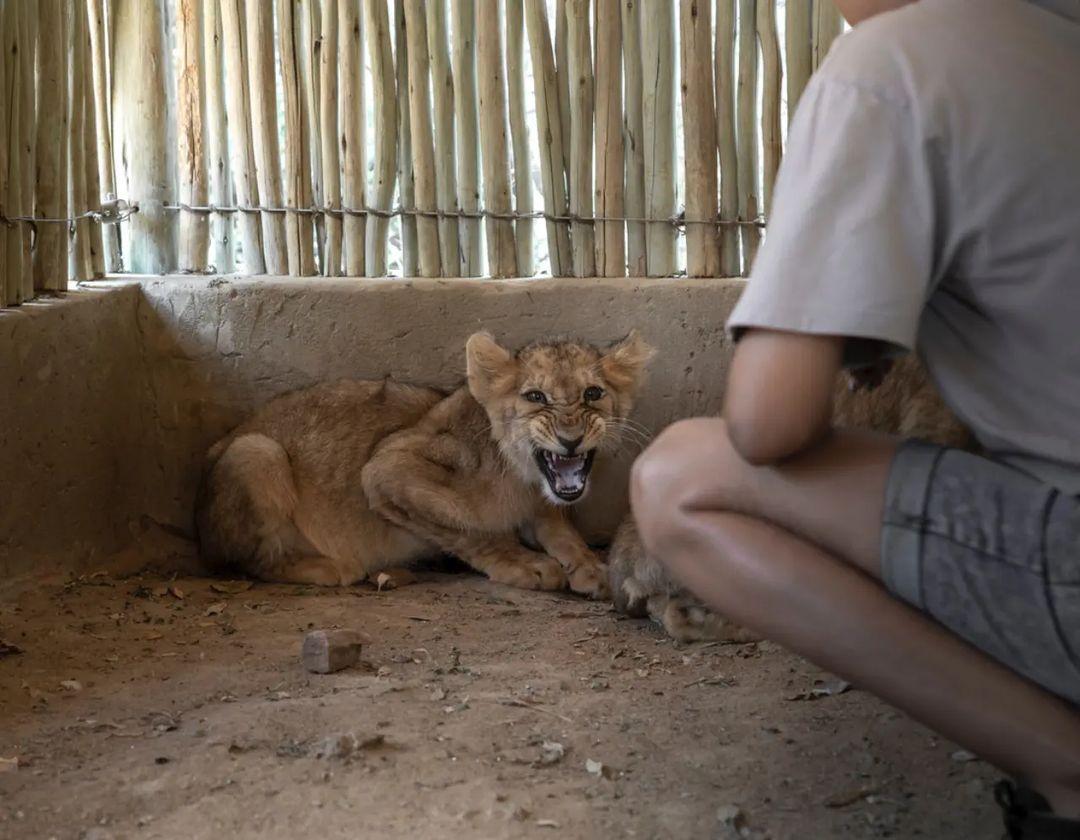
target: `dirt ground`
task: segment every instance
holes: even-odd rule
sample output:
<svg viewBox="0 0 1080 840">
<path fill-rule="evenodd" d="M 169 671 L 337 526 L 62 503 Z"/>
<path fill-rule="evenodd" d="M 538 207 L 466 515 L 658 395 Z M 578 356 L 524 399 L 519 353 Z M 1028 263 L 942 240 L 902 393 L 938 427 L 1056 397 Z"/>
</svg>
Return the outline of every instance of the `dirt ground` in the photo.
<svg viewBox="0 0 1080 840">
<path fill-rule="evenodd" d="M 210 578 L 108 575 L 10 581 L 0 587 L 0 637 L 22 650 L 0 654 L 0 838 L 510 838 L 824 838 L 917 837 L 952 840 L 1001 837 L 990 793 L 993 770 L 856 689 L 837 693 L 838 681 L 771 644 L 676 646 L 647 622 L 624 619 L 605 606 L 568 596 L 512 590 L 472 574 L 427 571 L 416 584 L 381 593 L 369 586 L 335 590 L 256 584 L 244 590 Z M 309 628 L 359 628 L 371 637 L 360 666 L 330 675 L 308 674 L 299 663 L 300 640 Z"/>
</svg>

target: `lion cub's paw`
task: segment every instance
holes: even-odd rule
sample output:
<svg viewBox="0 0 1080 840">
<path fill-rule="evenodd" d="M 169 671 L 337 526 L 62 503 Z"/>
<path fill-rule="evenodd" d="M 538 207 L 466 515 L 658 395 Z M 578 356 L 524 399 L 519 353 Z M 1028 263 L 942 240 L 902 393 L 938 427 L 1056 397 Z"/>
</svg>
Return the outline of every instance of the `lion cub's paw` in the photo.
<svg viewBox="0 0 1080 840">
<path fill-rule="evenodd" d="M 501 562 L 487 571 L 491 580 L 525 589 L 544 590 L 558 590 L 566 587 L 567 579 L 560 564 L 552 557 L 538 553 L 533 557 L 523 557 Z"/>
<path fill-rule="evenodd" d="M 608 571 L 605 565 L 598 561 L 590 563 L 583 563 L 576 567 L 569 575 L 569 583 L 571 591 L 598 600 L 606 600 L 610 598 L 610 589 L 608 579 Z"/>
</svg>

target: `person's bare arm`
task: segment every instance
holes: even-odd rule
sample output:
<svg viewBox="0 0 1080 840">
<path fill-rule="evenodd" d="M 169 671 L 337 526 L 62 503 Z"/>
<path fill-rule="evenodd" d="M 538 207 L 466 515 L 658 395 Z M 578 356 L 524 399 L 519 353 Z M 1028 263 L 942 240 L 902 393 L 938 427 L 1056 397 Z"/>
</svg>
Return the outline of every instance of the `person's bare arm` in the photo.
<svg viewBox="0 0 1080 840">
<path fill-rule="evenodd" d="M 729 377 L 723 412 L 733 446 L 747 462 L 756 465 L 774 464 L 806 450 L 822 439 L 830 429 L 833 393 L 842 358 L 844 338 L 752 329 L 744 335 L 737 346 Z"/>
</svg>

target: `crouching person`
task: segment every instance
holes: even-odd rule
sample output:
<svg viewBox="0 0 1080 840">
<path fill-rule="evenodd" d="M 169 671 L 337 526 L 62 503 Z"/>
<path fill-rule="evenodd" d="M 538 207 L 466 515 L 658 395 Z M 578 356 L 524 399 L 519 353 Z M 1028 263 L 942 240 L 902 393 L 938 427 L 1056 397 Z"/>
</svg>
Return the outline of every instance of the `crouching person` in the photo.
<svg viewBox="0 0 1080 840">
<path fill-rule="evenodd" d="M 694 593 L 732 619 L 855 682 L 1000 767 L 1014 778 L 996 789 L 1011 837 L 1080 837 L 1080 356 L 1076 329 L 1080 319 L 1080 97 L 1062 94 L 1080 78 L 1080 3 L 1073 0 L 959 2 L 955 0 L 836 2 L 855 29 L 840 39 L 798 103 L 765 243 L 729 327 L 737 341 L 722 417 L 687 420 L 667 429 L 635 464 L 632 505 L 646 548 Z M 831 397 L 837 372 L 917 349 L 948 404 L 978 437 L 981 455 L 886 436 L 830 429 Z"/>
</svg>

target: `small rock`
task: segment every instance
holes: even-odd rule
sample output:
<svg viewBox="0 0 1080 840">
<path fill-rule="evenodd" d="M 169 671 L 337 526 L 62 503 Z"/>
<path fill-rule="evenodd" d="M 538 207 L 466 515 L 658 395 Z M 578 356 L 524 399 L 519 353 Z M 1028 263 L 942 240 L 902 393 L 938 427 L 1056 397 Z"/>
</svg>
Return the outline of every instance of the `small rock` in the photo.
<svg viewBox="0 0 1080 840">
<path fill-rule="evenodd" d="M 68 679 L 60 682 L 60 686 L 65 690 L 72 693 L 76 693 L 83 690 L 83 685 L 78 680 Z"/>
<path fill-rule="evenodd" d="M 565 749 L 562 743 L 550 741 L 544 741 L 541 745 L 541 751 L 538 763 L 542 766 L 548 766 L 553 765 L 561 761 L 565 755 Z"/>
<path fill-rule="evenodd" d="M 973 753 L 969 751 L 961 749 L 953 752 L 950 757 L 954 761 L 960 763 L 966 763 L 978 760 L 978 757 Z"/>
<path fill-rule="evenodd" d="M 588 773 L 599 778 L 610 779 L 614 778 L 615 774 L 614 768 L 597 761 L 588 758 L 585 763 L 585 768 Z"/>
<path fill-rule="evenodd" d="M 718 808 L 716 813 L 717 819 L 721 824 L 738 835 L 746 828 L 746 818 L 744 813 L 738 805 L 732 804 L 728 804 Z"/>
<path fill-rule="evenodd" d="M 377 748 L 385 744 L 385 737 L 380 734 L 359 738 L 353 733 L 342 733 L 327 737 L 316 745 L 314 752 L 315 758 L 326 759 L 346 759 L 361 751 Z"/>
<path fill-rule="evenodd" d="M 559 823 L 554 820 L 548 819 L 540 819 L 535 822 L 536 827 L 544 828 L 559 829 Z"/>
<path fill-rule="evenodd" d="M 305 636 L 302 647 L 301 656 L 305 668 L 310 672 L 325 674 L 338 671 L 355 664 L 359 659 L 365 638 L 362 634 L 351 630 L 313 630 Z"/>
<path fill-rule="evenodd" d="M 223 601 L 212 604 L 206 609 L 205 614 L 207 617 L 211 617 L 219 615 L 224 612 L 227 606 L 226 602 Z"/>
<path fill-rule="evenodd" d="M 4 639 L 0 638 L 0 658 L 2 658 L 23 653 L 22 648 Z"/>
<path fill-rule="evenodd" d="M 14 757 L 8 758 L 4 757 L 0 757 L 0 773 L 15 771 L 19 768 L 20 762 L 18 757 Z"/>
</svg>

